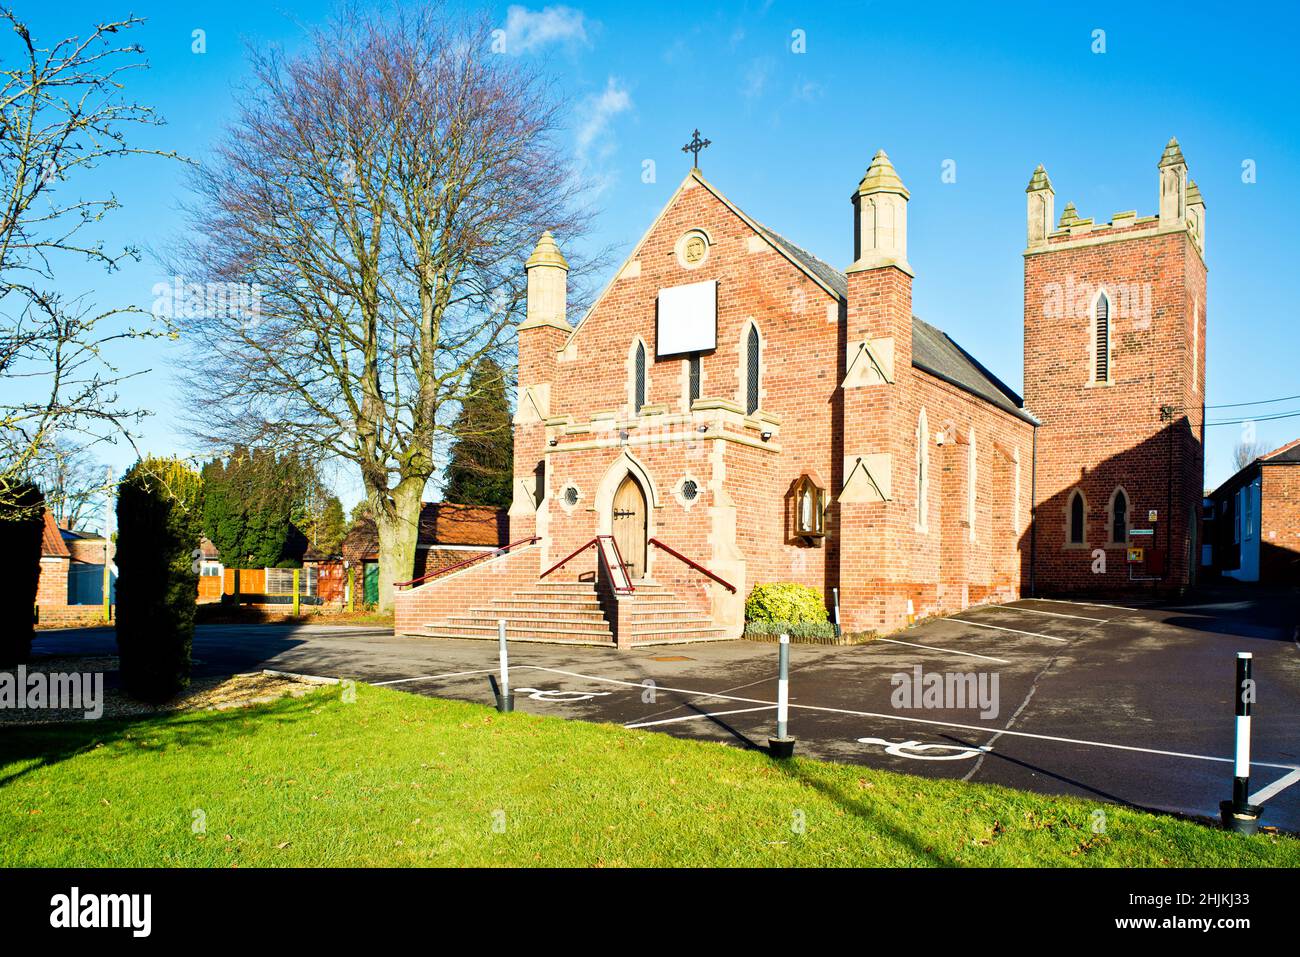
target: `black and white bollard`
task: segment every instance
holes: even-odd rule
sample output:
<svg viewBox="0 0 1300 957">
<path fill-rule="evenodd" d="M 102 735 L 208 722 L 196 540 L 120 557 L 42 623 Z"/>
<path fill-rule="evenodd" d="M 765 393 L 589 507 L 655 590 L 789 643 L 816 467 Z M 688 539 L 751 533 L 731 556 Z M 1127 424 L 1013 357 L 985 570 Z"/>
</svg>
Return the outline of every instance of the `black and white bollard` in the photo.
<svg viewBox="0 0 1300 957">
<path fill-rule="evenodd" d="M 1252 676 L 1252 654 L 1248 652 L 1238 652 L 1236 660 L 1235 713 L 1236 717 L 1233 795 L 1231 800 L 1220 802 L 1221 816 L 1225 828 L 1238 833 L 1256 834 L 1261 808 L 1249 802 L 1251 712 L 1255 697 L 1255 688 Z"/>
<path fill-rule="evenodd" d="M 506 621 L 502 619 L 498 621 L 500 684 L 497 696 L 497 708 L 499 712 L 504 713 L 513 712 L 514 697 L 510 687 L 507 643 L 506 634 Z"/>
<path fill-rule="evenodd" d="M 789 638 L 788 634 L 780 634 L 779 639 L 779 663 L 777 717 L 777 733 L 775 738 L 769 739 L 769 752 L 772 757 L 783 759 L 792 757 L 796 740 L 788 736 Z"/>
</svg>

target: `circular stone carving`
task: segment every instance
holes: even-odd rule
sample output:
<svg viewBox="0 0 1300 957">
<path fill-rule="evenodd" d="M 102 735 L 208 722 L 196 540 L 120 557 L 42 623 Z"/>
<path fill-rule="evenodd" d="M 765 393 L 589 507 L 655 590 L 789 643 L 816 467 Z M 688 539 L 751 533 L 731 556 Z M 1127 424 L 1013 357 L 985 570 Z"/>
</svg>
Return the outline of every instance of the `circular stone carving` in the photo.
<svg viewBox="0 0 1300 957">
<path fill-rule="evenodd" d="M 692 269 L 697 268 L 705 262 L 709 255 L 710 243 L 708 236 L 702 230 L 694 229 L 684 234 L 678 241 L 676 245 L 676 253 L 679 263 L 683 268 Z"/>
</svg>

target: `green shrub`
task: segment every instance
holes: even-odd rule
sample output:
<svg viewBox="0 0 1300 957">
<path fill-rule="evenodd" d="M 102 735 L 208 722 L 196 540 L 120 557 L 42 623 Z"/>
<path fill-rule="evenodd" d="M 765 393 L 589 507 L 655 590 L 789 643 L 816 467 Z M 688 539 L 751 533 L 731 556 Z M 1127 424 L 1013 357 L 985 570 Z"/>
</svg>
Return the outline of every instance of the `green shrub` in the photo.
<svg viewBox="0 0 1300 957">
<path fill-rule="evenodd" d="M 202 531 L 202 479 L 180 460 L 147 457 L 133 466 L 123 478 L 117 501 L 118 530 L 117 639 L 124 688 L 138 699 L 158 703 L 169 699 L 189 683 L 198 576 L 196 556 Z"/>
<path fill-rule="evenodd" d="M 750 593 L 745 606 L 746 622 L 771 622 L 789 624 L 812 622 L 827 622 L 828 616 L 822 594 L 816 589 L 796 583 L 758 584 Z"/>
<path fill-rule="evenodd" d="M 774 622 L 759 621 L 747 623 L 743 634 L 754 639 L 777 637 L 781 634 L 787 634 L 792 640 L 821 639 L 834 639 L 838 637 L 834 624 L 828 621 L 820 622 Z"/>
<path fill-rule="evenodd" d="M 29 660 L 34 629 L 33 621 L 40 571 L 42 535 L 44 520 L 44 499 L 36 485 L 26 483 L 12 488 L 6 493 L 12 504 L 0 512 L 0 582 L 4 583 L 5 596 L 0 605 L 0 666 L 14 665 Z"/>
</svg>

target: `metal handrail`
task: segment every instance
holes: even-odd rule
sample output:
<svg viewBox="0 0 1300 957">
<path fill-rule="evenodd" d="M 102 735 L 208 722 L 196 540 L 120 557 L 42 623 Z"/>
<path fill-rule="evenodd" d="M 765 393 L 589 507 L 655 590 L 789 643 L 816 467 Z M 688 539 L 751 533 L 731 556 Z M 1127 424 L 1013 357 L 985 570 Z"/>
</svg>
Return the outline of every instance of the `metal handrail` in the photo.
<svg viewBox="0 0 1300 957">
<path fill-rule="evenodd" d="M 539 579 L 544 578 L 561 567 L 566 564 L 580 553 L 598 543 L 598 536 L 593 538 L 577 548 L 566 557 L 549 568 L 540 574 Z"/>
<path fill-rule="evenodd" d="M 732 593 L 737 593 L 736 587 L 712 572 L 708 569 L 655 538 L 650 538 L 647 543 L 654 545 L 680 560 L 692 568 L 725 587 Z"/>
<path fill-rule="evenodd" d="M 621 592 L 629 594 L 635 592 L 635 586 L 632 585 L 630 577 L 627 572 L 627 565 L 623 560 L 616 539 L 611 535 L 600 535 L 598 539 L 607 539 L 611 544 L 618 569 L 622 574 L 625 585 L 621 588 L 610 579 L 616 593 Z"/>
<path fill-rule="evenodd" d="M 500 547 L 490 552 L 486 552 L 468 559 L 435 571 L 407 582 L 395 582 L 393 588 L 401 588 L 416 585 L 452 572 L 488 558 L 498 557 L 508 552 L 512 548 L 525 544 L 533 544 L 541 540 L 540 536 L 533 536 L 529 538 L 519 540 Z"/>
<path fill-rule="evenodd" d="M 609 535 L 597 535 L 576 549 L 563 559 L 540 574 L 539 579 L 546 577 L 569 562 L 579 554 L 592 546 L 597 546 L 598 553 L 608 569 L 609 564 L 599 547 L 601 540 L 610 539 L 623 578 L 628 584 L 621 586 L 611 580 L 615 593 L 629 594 L 635 591 L 626 572 L 626 566 L 622 564 L 622 558 L 615 540 Z"/>
</svg>

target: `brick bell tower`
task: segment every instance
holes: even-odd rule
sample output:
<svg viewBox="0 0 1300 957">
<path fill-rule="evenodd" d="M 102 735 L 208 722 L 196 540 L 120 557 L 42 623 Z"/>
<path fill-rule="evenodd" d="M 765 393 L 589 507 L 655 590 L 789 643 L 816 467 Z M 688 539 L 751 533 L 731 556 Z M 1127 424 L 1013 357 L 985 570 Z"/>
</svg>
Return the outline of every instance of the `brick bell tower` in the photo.
<svg viewBox="0 0 1300 957">
<path fill-rule="evenodd" d="M 1028 241 L 1024 256 L 1024 366 L 1026 406 L 1043 422 L 1037 433 L 1033 582 L 1037 593 L 1119 593 L 1147 590 L 1176 593 L 1194 583 L 1199 557 L 1199 516 L 1203 477 L 1206 302 L 1205 207 L 1176 140 L 1171 138 L 1158 163 L 1158 214 L 1118 212 L 1106 223 L 1082 217 L 1069 202 L 1053 230 L 1055 190 L 1041 164 L 1027 187 Z M 1142 548 L 1142 560 L 1131 561 L 1130 548 Z"/>
</svg>

